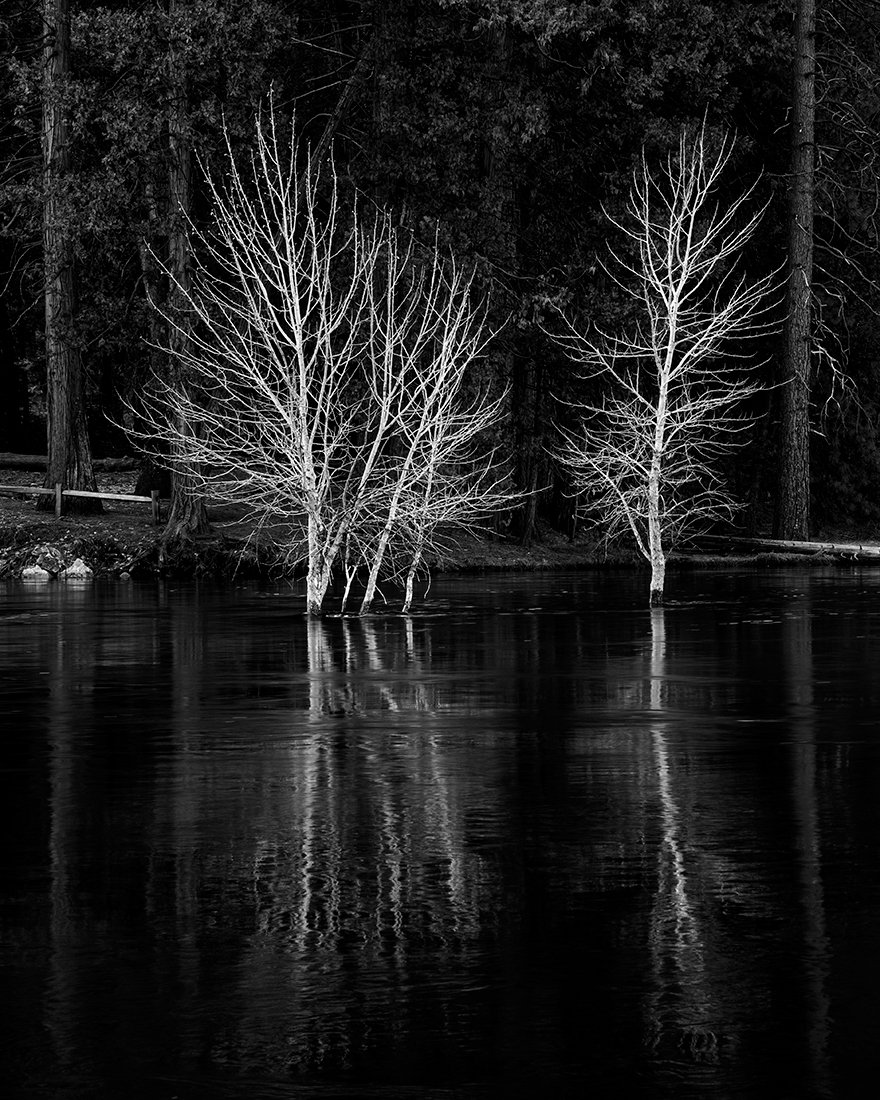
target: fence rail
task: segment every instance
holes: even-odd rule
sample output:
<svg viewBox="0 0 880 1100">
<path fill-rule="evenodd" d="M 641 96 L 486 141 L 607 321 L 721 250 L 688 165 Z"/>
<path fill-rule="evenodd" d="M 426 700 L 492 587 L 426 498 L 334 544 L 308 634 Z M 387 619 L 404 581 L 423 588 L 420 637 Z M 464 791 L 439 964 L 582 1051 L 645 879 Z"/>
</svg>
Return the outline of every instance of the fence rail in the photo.
<svg viewBox="0 0 880 1100">
<path fill-rule="evenodd" d="M 150 496 L 101 492 L 66 490 L 62 488 L 62 483 L 56 483 L 53 488 L 12 485 L 0 485 L 0 493 L 8 495 L 14 494 L 51 495 L 55 496 L 55 518 L 60 518 L 63 513 L 63 498 L 67 497 L 80 498 L 92 498 L 151 504 L 151 508 L 153 524 L 158 525 L 160 521 L 160 509 L 159 494 L 158 490 L 153 490 Z"/>
</svg>

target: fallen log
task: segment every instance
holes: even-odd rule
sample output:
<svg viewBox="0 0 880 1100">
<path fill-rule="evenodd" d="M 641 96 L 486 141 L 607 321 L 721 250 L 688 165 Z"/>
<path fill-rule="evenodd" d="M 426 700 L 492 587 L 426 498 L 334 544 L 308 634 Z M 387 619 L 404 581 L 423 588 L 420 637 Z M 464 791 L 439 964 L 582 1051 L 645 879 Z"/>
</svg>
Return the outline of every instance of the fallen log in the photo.
<svg viewBox="0 0 880 1100">
<path fill-rule="evenodd" d="M 880 544 L 844 543 L 802 541 L 749 538 L 732 535 L 719 536 L 705 535 L 700 539 L 714 542 L 741 545 L 768 550 L 807 554 L 830 554 L 850 558 L 868 557 L 873 558 L 880 558 Z"/>
<path fill-rule="evenodd" d="M 28 455 L 5 452 L 0 452 L 0 468 L 17 469 L 32 471 L 45 471 L 48 464 L 48 457 L 44 455 Z M 144 463 L 142 459 L 134 457 L 122 457 L 118 458 L 103 458 L 93 459 L 93 468 L 98 472 L 123 472 L 138 469 Z"/>
<path fill-rule="evenodd" d="M 104 458 L 93 459 L 93 467 L 96 471 L 108 473 L 115 472 L 126 472 L 139 469 L 143 463 L 143 459 L 138 457 L 130 456 L 125 456 L 114 458 L 110 457 Z"/>
</svg>

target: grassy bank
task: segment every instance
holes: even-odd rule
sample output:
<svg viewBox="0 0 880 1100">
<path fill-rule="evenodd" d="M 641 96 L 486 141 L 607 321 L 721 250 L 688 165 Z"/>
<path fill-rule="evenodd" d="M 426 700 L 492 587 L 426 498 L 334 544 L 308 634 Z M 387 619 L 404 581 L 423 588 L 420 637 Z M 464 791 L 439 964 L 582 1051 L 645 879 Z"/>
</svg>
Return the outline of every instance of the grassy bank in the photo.
<svg viewBox="0 0 880 1100">
<path fill-rule="evenodd" d="M 79 559 L 97 577 L 172 575 L 186 578 L 281 577 L 274 546 L 267 539 L 258 544 L 248 537 L 253 532 L 232 509 L 209 509 L 212 533 L 173 550 L 162 547 L 162 527 L 153 527 L 148 506 L 120 501 L 107 502 L 101 515 L 55 517 L 50 513 L 36 511 L 33 496 L 0 496 L 0 579 L 18 579 L 24 570 L 42 563 L 53 576 Z M 586 534 L 573 541 L 550 529 L 541 529 L 539 539 L 528 547 L 510 539 L 467 537 L 428 563 L 435 572 L 498 570 L 552 570 L 594 568 L 605 565 L 641 567 L 641 560 L 624 551 L 611 551 L 599 540 Z M 751 553 L 715 551 L 704 553 L 693 551 L 674 554 L 669 561 L 672 568 L 757 565 L 800 564 L 832 559 L 788 553 Z M 131 492 L 131 477 L 103 477 L 100 487 L 105 492 Z M 32 484 L 36 480 L 33 474 L 23 474 L 21 484 Z"/>
<path fill-rule="evenodd" d="M 127 576 L 164 575 L 222 578 L 237 576 L 272 578 L 281 574 L 274 546 L 267 540 L 255 543 L 246 527 L 225 513 L 212 513 L 212 533 L 184 545 L 167 548 L 162 546 L 162 528 L 153 527 L 146 518 L 111 513 L 98 517 L 63 517 L 59 519 L 36 512 L 30 503 L 18 509 L 0 508 L 0 578 L 17 579 L 27 567 L 42 565 L 56 573 L 80 558 L 96 576 Z M 634 560 L 624 554 L 610 558 L 594 540 L 570 541 L 548 531 L 531 547 L 493 538 L 466 537 L 429 562 L 433 571 L 528 570 L 584 568 L 611 562 L 622 564 Z"/>
</svg>

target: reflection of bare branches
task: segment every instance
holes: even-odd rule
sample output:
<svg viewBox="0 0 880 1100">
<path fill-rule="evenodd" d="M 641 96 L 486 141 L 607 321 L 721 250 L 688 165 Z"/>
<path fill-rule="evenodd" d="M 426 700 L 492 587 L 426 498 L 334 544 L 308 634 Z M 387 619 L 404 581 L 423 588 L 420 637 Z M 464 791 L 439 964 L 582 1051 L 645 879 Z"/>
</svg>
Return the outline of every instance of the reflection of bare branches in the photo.
<svg viewBox="0 0 880 1100">
<path fill-rule="evenodd" d="M 351 709 L 349 701 L 345 696 L 347 681 L 338 682 L 334 676 L 336 665 L 329 633 L 321 620 L 308 621 L 307 630 L 308 674 L 309 678 L 309 713 L 314 718 L 319 718 L 325 714 L 346 713 Z"/>
<path fill-rule="evenodd" d="M 502 784 L 493 782 L 492 764 L 476 770 L 456 724 L 440 721 L 450 709 L 448 688 L 434 687 L 429 634 L 422 621 L 402 618 L 305 622 L 283 653 L 301 659 L 296 680 L 285 673 L 283 708 L 269 711 L 263 698 L 254 705 L 260 733 L 252 738 L 238 711 L 230 731 L 221 728 L 217 647 L 202 605 L 165 594 L 151 635 L 136 616 L 120 616 L 130 633 L 102 632 L 90 614 L 61 614 L 42 657 L 49 674 L 52 948 L 45 1022 L 57 1064 L 72 1078 L 95 1034 L 85 1035 L 84 994 L 105 988 L 94 967 L 106 967 L 106 989 L 116 986 L 118 958 L 115 903 L 129 897 L 127 884 L 114 896 L 115 859 L 131 860 L 134 849 L 148 854 L 142 882 L 146 921 L 157 932 L 152 974 L 174 986 L 182 1049 L 224 1062 L 232 1052 L 271 1073 L 343 1063 L 372 1042 L 379 1028 L 405 1029 L 428 998 L 453 1020 L 462 971 L 475 965 L 500 906 L 496 865 L 473 848 L 473 807 L 501 820 Z M 144 665 L 161 664 L 169 678 L 152 717 L 162 723 L 156 769 L 143 768 L 130 818 L 119 804 L 103 805 L 104 775 L 96 772 L 79 727 L 102 688 L 101 671 L 114 663 L 141 677 Z M 422 976 L 450 974 L 450 986 L 426 989 Z M 236 1009 L 208 1020 L 215 994 Z M 81 596 L 56 587 L 63 613 Z"/>
<path fill-rule="evenodd" d="M 377 710 L 430 712 L 438 706 L 436 693 L 429 680 L 421 675 L 423 665 L 412 620 L 405 617 L 385 620 L 359 619 L 315 620 L 307 623 L 307 639 L 310 715 L 315 719 L 334 714 L 368 713 Z"/>
<path fill-rule="evenodd" d="M 312 1070 L 328 1058 L 345 1060 L 360 1041 L 346 1015 L 354 981 L 365 1000 L 365 1016 L 389 1019 L 388 997 L 394 998 L 393 1016 L 406 1013 L 408 999 L 417 994 L 411 978 L 422 952 L 429 953 L 432 968 L 459 969 L 476 946 L 487 921 L 487 870 L 481 857 L 466 845 L 466 813 L 472 802 L 471 777 L 433 719 L 439 707 L 426 675 L 425 641 L 415 622 L 393 618 L 307 620 L 308 697 L 288 714 L 297 726 L 285 743 L 269 787 L 261 789 L 258 803 L 243 806 L 239 816 L 248 823 L 252 856 L 242 870 L 254 909 L 253 932 L 243 955 L 236 992 L 243 1005 L 233 1042 L 244 1055 L 250 1050 L 266 1068 Z M 266 1035 L 278 1032 L 278 1041 L 266 1043 Z M 418 722 L 406 724 L 409 711 Z M 246 790 L 246 776 L 237 781 Z"/>
<path fill-rule="evenodd" d="M 380 1000 L 393 995 L 397 1014 L 412 995 L 413 954 L 428 950 L 434 967 L 458 968 L 477 943 L 484 921 L 486 881 L 481 859 L 465 846 L 463 775 L 450 769 L 450 759 L 440 738 L 396 738 L 391 735 L 353 740 L 341 754 L 325 731 L 313 724 L 310 732 L 289 742 L 290 781 L 285 797 L 265 809 L 252 869 L 252 887 L 258 917 L 243 959 L 236 993 L 243 1001 L 235 1044 L 289 1070 L 292 1064 L 301 1069 L 318 1066 L 326 1057 L 343 1058 L 358 1041 L 344 1016 L 351 982 L 356 980 L 369 1010 L 372 997 L 380 1019 L 390 1011 Z M 266 1029 L 285 1035 L 283 1040 L 265 1047 Z M 424 791 L 425 797 L 412 799 L 413 791 Z"/>
<path fill-rule="evenodd" d="M 666 641 L 664 610 L 655 607 L 651 614 L 650 709 L 658 715 L 651 725 L 652 741 L 660 802 L 662 839 L 658 854 L 658 883 L 650 935 L 654 967 L 660 989 L 671 989 L 670 970 L 681 993 L 677 1004 L 663 1005 L 659 992 L 651 1000 L 649 1011 L 654 1046 L 661 1044 L 671 1025 L 685 1039 L 691 1057 L 714 1058 L 717 1054 L 717 1040 L 711 1025 L 714 1016 L 701 929 L 689 892 L 687 858 L 687 839 L 682 830 L 681 812 L 674 792 L 673 775 L 666 732 L 667 723 L 663 720 Z"/>
</svg>

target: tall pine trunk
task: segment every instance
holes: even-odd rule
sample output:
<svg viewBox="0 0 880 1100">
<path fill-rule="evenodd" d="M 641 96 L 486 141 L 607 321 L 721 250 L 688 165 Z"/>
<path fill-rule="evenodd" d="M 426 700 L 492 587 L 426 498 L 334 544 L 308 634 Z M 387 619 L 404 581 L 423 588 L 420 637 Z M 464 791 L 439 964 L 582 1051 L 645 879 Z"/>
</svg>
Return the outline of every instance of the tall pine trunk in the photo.
<svg viewBox="0 0 880 1100">
<path fill-rule="evenodd" d="M 527 184 L 515 159 L 514 136 L 507 116 L 507 89 L 514 63 L 514 33 L 505 21 L 492 24 L 487 33 L 485 128 L 482 146 L 482 215 L 488 229 L 486 249 L 508 294 L 502 308 L 515 310 L 530 263 L 524 232 L 530 215 Z M 509 326 L 497 342 L 503 385 L 510 385 L 514 483 L 527 494 L 512 516 L 512 532 L 523 545 L 531 545 L 537 534 L 538 490 L 546 470 L 541 430 L 543 371 L 529 339 L 517 326 Z"/>
<path fill-rule="evenodd" d="M 48 462 L 45 485 L 50 488 L 60 481 L 67 490 L 96 491 L 85 409 L 83 366 L 75 337 L 76 285 L 69 213 L 65 210 L 64 189 L 70 161 L 66 98 L 70 69 L 69 0 L 44 0 L 45 42 L 43 52 L 43 104 L 42 149 L 44 177 L 43 223 L 45 335 L 47 378 L 47 440 Z M 85 513 L 102 512 L 100 500 L 86 498 L 66 498 L 66 511 Z M 51 511 L 55 501 L 47 495 L 39 498 L 38 508 Z"/>
<path fill-rule="evenodd" d="M 169 170 L 168 177 L 169 216 L 168 269 L 171 275 L 168 294 L 168 311 L 172 321 L 169 334 L 173 370 L 177 372 L 177 386 L 187 386 L 186 369 L 179 355 L 185 351 L 188 339 L 186 303 L 191 284 L 191 252 L 189 225 L 192 201 L 192 154 L 187 122 L 187 87 L 185 58 L 176 42 L 178 31 L 174 17 L 183 6 L 175 0 L 169 2 L 168 109 Z M 210 530 L 204 500 L 198 490 L 194 472 L 180 454 L 170 454 L 171 500 L 168 520 L 163 535 L 163 547 L 206 533 Z M 185 423 L 178 423 L 178 430 L 183 433 L 192 429 Z"/>
<path fill-rule="evenodd" d="M 811 319 L 815 142 L 815 38 L 816 0 L 797 0 L 791 126 L 791 173 L 789 219 L 789 247 L 787 281 L 787 311 L 783 340 L 783 384 L 780 401 L 780 451 L 774 534 L 777 539 L 805 540 L 809 537 L 810 503 L 809 411 L 811 375 Z"/>
</svg>

